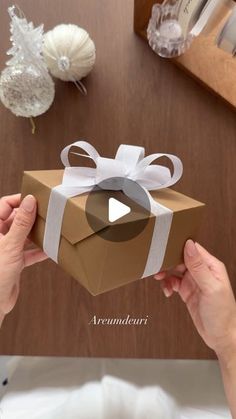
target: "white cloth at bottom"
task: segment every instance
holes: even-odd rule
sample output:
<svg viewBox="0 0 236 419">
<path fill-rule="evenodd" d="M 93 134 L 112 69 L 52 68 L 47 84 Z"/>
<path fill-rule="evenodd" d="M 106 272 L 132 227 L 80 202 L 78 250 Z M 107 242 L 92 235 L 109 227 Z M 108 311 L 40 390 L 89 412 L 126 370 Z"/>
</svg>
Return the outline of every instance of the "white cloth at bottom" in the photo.
<svg viewBox="0 0 236 419">
<path fill-rule="evenodd" d="M 0 405 L 0 419 L 129 419 L 214 419 L 231 418 L 225 399 L 217 363 L 213 361 L 121 360 L 54 358 L 25 358 L 18 359 L 18 364 L 11 373 L 10 381 Z M 12 361 L 9 365 L 12 371 Z"/>
</svg>

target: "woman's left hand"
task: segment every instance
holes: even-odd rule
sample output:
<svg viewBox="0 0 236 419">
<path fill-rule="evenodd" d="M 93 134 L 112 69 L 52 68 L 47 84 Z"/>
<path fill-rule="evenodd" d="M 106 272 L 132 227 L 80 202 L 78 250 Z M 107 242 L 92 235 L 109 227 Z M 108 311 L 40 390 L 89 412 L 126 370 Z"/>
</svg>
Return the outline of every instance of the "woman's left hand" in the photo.
<svg viewBox="0 0 236 419">
<path fill-rule="evenodd" d="M 18 298 L 20 283 L 20 277 L 22 270 L 26 267 L 38 262 L 45 260 L 47 257 L 41 249 L 37 248 L 32 248 L 32 244 L 27 238 L 33 226 L 36 215 L 36 199 L 31 195 L 26 196 L 21 203 L 21 194 L 6 196 L 0 199 L 0 326 L 5 315 L 12 310 Z"/>
</svg>

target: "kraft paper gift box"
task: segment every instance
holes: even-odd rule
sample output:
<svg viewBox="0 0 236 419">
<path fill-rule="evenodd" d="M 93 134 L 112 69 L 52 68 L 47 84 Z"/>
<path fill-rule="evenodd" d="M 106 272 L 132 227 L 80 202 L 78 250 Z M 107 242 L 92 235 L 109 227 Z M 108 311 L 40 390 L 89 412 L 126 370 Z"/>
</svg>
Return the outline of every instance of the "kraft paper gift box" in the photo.
<svg viewBox="0 0 236 419">
<path fill-rule="evenodd" d="M 51 223 L 55 223 L 54 230 L 48 232 L 47 240 L 50 247 L 57 248 L 57 263 L 93 295 L 102 293 L 155 273 L 159 270 L 167 269 L 175 266 L 183 261 L 183 247 L 188 238 L 195 238 L 202 215 L 204 204 L 168 188 L 161 188 L 150 192 L 152 201 L 162 208 L 166 208 L 171 214 L 170 228 L 164 242 L 165 249 L 163 250 L 160 245 L 157 231 L 154 244 L 153 239 L 154 230 L 157 223 L 161 229 L 164 218 L 144 210 L 140 211 L 140 204 L 132 202 L 132 212 L 112 223 L 100 221 L 95 228 L 90 226 L 85 212 L 87 199 L 92 194 L 101 193 L 106 195 L 107 199 L 111 196 L 120 201 L 121 196 L 128 206 L 131 198 L 127 196 L 125 201 L 123 192 L 118 190 L 107 190 L 95 192 L 90 185 L 87 192 L 73 191 L 71 198 L 67 193 L 64 205 L 61 225 L 55 220 L 58 216 L 58 202 L 52 200 L 52 191 L 62 184 L 67 169 L 73 172 L 74 168 L 68 167 L 64 170 L 24 171 L 22 187 L 22 197 L 28 194 L 34 195 L 38 201 L 37 217 L 31 233 L 31 240 L 45 251 L 45 227 L 47 219 L 47 228 L 51 230 Z M 132 222 L 138 226 L 145 219 L 145 228 L 136 236 L 127 240 L 117 241 L 116 236 L 128 229 Z M 111 174 L 113 174 L 112 167 L 114 160 L 101 158 L 96 154 L 93 158 L 100 169 L 107 161 L 111 166 Z M 144 153 L 142 147 L 122 146 L 123 155 L 127 150 Z M 87 151 L 93 146 L 85 147 L 86 142 L 76 142 L 77 146 Z M 110 232 L 111 239 L 105 240 L 102 233 L 106 230 Z M 147 270 L 147 262 L 151 251 L 154 256 Z M 68 157 L 63 156 L 64 164 L 68 166 Z M 55 242 L 53 234 L 58 235 L 58 247 Z M 169 171 L 169 179 L 166 183 L 171 185 L 171 176 Z M 91 183 L 95 185 L 99 181 L 93 179 Z M 70 146 L 62 151 L 69 153 Z M 96 214 L 97 209 L 90 210 Z M 120 154 L 120 161 L 124 158 Z M 124 176 L 122 169 L 120 174 Z M 51 200 L 49 211 L 49 199 Z M 160 259 L 159 253 L 163 253 Z M 116 158 L 119 159 L 118 152 Z"/>
</svg>

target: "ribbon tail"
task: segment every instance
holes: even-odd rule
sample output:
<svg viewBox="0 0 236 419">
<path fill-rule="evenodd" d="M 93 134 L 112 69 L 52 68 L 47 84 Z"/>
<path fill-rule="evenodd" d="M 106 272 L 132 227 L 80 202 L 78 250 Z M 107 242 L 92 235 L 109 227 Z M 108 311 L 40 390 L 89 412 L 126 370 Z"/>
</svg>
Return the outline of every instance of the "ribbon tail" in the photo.
<svg viewBox="0 0 236 419">
<path fill-rule="evenodd" d="M 144 198 L 145 195 L 138 195 L 134 191 L 130 183 L 131 182 L 124 182 L 123 191 L 127 196 L 138 204 L 145 208 L 152 213 L 155 217 L 155 221 L 153 233 L 145 268 L 143 273 L 142 278 L 152 275 L 159 272 L 162 266 L 164 259 L 167 245 L 171 228 L 173 216 L 173 211 L 155 201 L 148 190 L 144 186 L 143 189 L 146 193 L 147 199 Z M 148 205 L 148 198 L 149 200 L 149 205 Z"/>
<path fill-rule="evenodd" d="M 156 202 L 148 192 L 149 197 L 151 206 L 151 211 L 155 216 L 155 221 L 153 234 L 145 268 L 143 273 L 142 278 L 144 278 L 159 272 L 163 264 L 172 223 L 173 215 L 173 211 L 166 207 Z"/>
</svg>

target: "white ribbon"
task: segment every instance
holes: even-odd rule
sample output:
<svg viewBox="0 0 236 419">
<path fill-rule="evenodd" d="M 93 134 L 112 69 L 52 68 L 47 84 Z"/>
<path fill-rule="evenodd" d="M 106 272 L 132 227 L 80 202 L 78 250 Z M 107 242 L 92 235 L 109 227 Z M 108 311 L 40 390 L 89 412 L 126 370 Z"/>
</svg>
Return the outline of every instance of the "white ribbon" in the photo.
<svg viewBox="0 0 236 419">
<path fill-rule="evenodd" d="M 143 147 L 121 144 L 118 149 L 114 159 L 101 157 L 97 151 L 92 145 L 85 141 L 77 141 L 64 148 L 61 154 L 61 160 L 65 167 L 62 183 L 52 189 L 49 200 L 47 212 L 43 246 L 45 253 L 56 262 L 58 262 L 58 251 L 60 242 L 61 230 L 65 206 L 68 198 L 76 196 L 92 190 L 94 186 L 107 179 L 117 177 L 126 179 L 130 179 L 138 183 L 144 190 L 149 200 L 150 210 L 156 217 L 152 239 L 145 267 L 142 278 L 153 274 L 159 271 L 162 265 L 164 258 L 173 216 L 173 212 L 168 208 L 160 204 L 153 199 L 149 191 L 162 189 L 172 186 L 181 178 L 183 171 L 183 166 L 181 160 L 174 155 L 157 153 L 144 157 L 145 151 Z M 71 167 L 69 161 L 69 154 L 72 146 L 81 149 L 88 154 L 73 153 L 93 160 L 95 164 L 96 168 L 80 167 Z M 173 172 L 172 176 L 169 169 L 161 165 L 151 164 L 154 161 L 162 157 L 166 157 L 173 163 Z M 128 183 L 124 183 L 122 191 L 131 198 L 132 192 L 126 190 Z M 112 190 L 116 189 L 113 183 Z M 145 206 L 145 203 L 138 203 Z"/>
</svg>

